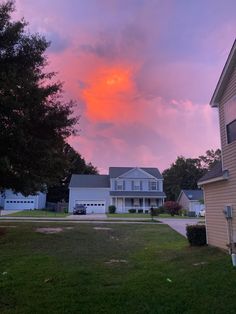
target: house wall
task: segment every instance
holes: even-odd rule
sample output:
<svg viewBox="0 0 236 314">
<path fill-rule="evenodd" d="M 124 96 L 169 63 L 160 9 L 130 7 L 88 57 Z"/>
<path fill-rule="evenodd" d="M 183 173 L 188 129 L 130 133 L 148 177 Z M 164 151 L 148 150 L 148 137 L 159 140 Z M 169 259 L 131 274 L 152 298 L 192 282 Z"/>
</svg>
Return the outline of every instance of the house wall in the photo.
<svg viewBox="0 0 236 314">
<path fill-rule="evenodd" d="M 233 227 L 235 235 L 236 233 L 236 141 L 229 144 L 227 142 L 227 137 L 224 110 L 224 104 L 236 95 L 236 68 L 235 65 L 230 78 L 220 103 L 219 108 L 220 126 L 221 140 L 222 154 L 223 170 L 226 169 L 229 171 L 229 180 L 204 185 L 205 200 L 208 243 L 211 245 L 218 246 L 222 248 L 227 248 L 226 245 L 228 242 L 228 233 L 226 220 L 223 214 L 224 207 L 227 205 L 233 205 Z"/>
<path fill-rule="evenodd" d="M 183 193 L 181 193 L 181 196 L 178 202 L 182 207 L 184 209 L 189 210 L 189 200 L 185 194 Z"/>
<path fill-rule="evenodd" d="M 127 191 L 131 191 L 133 190 L 132 185 L 132 181 L 139 180 L 137 181 L 142 181 L 141 185 L 142 187 L 141 191 L 150 191 L 149 186 L 149 182 L 152 181 L 157 181 L 158 183 L 157 187 L 158 187 L 157 191 L 163 191 L 163 180 L 147 179 L 135 179 L 129 178 L 131 179 L 119 179 L 117 180 L 125 181 L 124 188 L 123 190 Z M 111 181 L 111 190 L 116 190 L 116 185 L 115 183 L 117 179 L 112 178 L 110 181 Z"/>
<path fill-rule="evenodd" d="M 15 199 L 13 200 L 22 199 L 26 199 L 24 200 L 30 199 L 34 200 L 34 209 L 40 209 L 45 208 L 46 204 L 46 193 L 43 193 L 39 192 L 38 194 L 34 195 L 24 196 L 23 194 L 19 193 L 15 193 L 10 189 L 6 189 L 2 195 L 1 199 L 2 206 L 4 206 L 5 201 L 9 199 Z M 19 210 L 20 208 L 20 203 L 19 205 Z M 3 196 L 4 194 L 4 198 Z"/>
<path fill-rule="evenodd" d="M 75 201 L 80 200 L 86 200 L 95 201 L 104 200 L 106 205 L 106 211 L 110 203 L 109 188 L 70 188 L 69 197 L 69 212 L 73 212 L 73 209 L 75 205 Z"/>
</svg>

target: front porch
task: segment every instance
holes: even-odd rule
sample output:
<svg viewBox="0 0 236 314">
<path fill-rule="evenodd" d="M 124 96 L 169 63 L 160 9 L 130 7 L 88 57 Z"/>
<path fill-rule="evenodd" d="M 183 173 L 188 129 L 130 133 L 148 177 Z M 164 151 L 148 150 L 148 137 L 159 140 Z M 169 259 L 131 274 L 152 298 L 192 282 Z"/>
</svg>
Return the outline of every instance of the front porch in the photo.
<svg viewBox="0 0 236 314">
<path fill-rule="evenodd" d="M 133 210 L 131 211 L 134 212 L 144 213 L 150 210 L 151 207 L 156 208 L 162 206 L 164 203 L 164 198 L 154 198 L 147 197 L 149 198 L 141 197 L 134 198 L 124 197 L 112 197 L 111 200 L 111 205 L 115 205 L 116 207 L 116 212 L 119 213 L 129 213 L 129 210 Z"/>
</svg>

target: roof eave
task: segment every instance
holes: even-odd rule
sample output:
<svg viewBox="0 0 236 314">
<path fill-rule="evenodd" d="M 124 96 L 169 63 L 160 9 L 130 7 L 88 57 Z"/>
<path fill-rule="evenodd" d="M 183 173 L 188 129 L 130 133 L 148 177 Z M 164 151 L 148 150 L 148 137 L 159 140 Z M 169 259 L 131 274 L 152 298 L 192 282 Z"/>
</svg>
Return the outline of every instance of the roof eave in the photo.
<svg viewBox="0 0 236 314">
<path fill-rule="evenodd" d="M 210 104 L 213 107 L 217 107 L 219 106 L 219 102 L 222 95 L 222 91 L 227 80 L 227 77 L 235 57 L 236 57 L 236 38 L 232 47 L 226 62 L 220 77 L 215 89 L 213 95 L 211 99 Z"/>
<path fill-rule="evenodd" d="M 217 182 L 221 181 L 228 180 L 229 176 L 228 171 L 224 171 L 226 172 L 221 176 L 220 176 L 210 179 L 199 182 L 198 181 L 198 186 L 200 187 L 206 184 Z"/>
</svg>

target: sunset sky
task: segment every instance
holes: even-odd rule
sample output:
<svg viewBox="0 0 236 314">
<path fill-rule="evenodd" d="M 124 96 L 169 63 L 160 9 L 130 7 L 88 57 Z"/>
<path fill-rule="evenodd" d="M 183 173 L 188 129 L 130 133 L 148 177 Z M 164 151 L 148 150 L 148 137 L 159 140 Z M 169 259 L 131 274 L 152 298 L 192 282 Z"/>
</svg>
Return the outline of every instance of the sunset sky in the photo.
<svg viewBox="0 0 236 314">
<path fill-rule="evenodd" d="M 210 148 L 216 149 L 220 146 L 217 110 L 208 105 L 216 84 L 236 35 L 236 0 L 70 0 L 17 0 L 15 18 L 24 17 L 29 23 L 30 32 L 39 32 L 53 43 L 47 53 L 50 67 L 58 73 L 57 77 L 64 82 L 65 99 L 73 99 L 78 103 L 74 111 L 81 116 L 79 125 L 80 135 L 69 139 L 70 144 L 89 162 L 98 167 L 100 173 L 106 173 L 109 166 L 137 166 L 158 167 L 161 171 L 168 167 L 180 154 L 189 157 L 197 157 Z"/>
</svg>

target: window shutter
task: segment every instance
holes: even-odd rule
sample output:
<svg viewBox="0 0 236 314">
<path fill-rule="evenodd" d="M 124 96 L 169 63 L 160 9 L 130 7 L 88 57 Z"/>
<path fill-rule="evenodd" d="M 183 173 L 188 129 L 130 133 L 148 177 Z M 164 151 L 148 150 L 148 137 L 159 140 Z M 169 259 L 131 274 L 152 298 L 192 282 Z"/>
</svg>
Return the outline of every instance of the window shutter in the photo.
<svg viewBox="0 0 236 314">
<path fill-rule="evenodd" d="M 142 181 L 140 181 L 140 189 L 142 192 L 143 188 Z"/>
<path fill-rule="evenodd" d="M 125 180 L 123 180 L 123 189 L 125 192 Z"/>
<path fill-rule="evenodd" d="M 132 181 L 132 190 L 134 190 L 134 181 Z"/>
<path fill-rule="evenodd" d="M 117 181 L 115 181 L 115 190 L 117 190 Z"/>
</svg>

